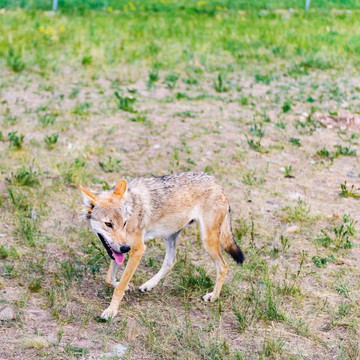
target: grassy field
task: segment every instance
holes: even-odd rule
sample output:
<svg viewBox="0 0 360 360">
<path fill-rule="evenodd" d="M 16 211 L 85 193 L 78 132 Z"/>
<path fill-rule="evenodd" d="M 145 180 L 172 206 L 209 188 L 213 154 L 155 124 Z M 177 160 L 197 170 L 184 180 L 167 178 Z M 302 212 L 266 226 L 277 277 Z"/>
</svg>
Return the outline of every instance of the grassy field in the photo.
<svg viewBox="0 0 360 360">
<path fill-rule="evenodd" d="M 358 160 L 360 137 L 360 14 L 351 2 L 318 2 L 311 11 L 275 9 L 288 8 L 289 2 L 269 2 L 273 11 L 245 8 L 249 2 L 207 2 L 175 3 L 163 0 L 154 11 L 155 1 L 121 3 L 117 8 L 110 2 L 96 11 L 49 13 L 39 10 L 7 9 L 0 14 L 0 356 L 5 359 L 33 359 L 118 358 L 112 350 L 118 345 L 124 359 L 360 359 L 360 266 L 359 229 L 360 167 Z M 224 187 L 231 203 L 234 235 L 247 257 L 243 266 L 238 266 L 225 254 L 230 267 L 220 299 L 211 305 L 200 300 L 213 284 L 215 269 L 201 245 L 197 228 L 187 228 L 180 236 L 176 265 L 170 275 L 150 293 L 127 292 L 117 317 L 106 324 L 97 317 L 108 306 L 112 293 L 103 283 L 109 260 L 100 243 L 80 218 L 82 203 L 79 185 L 98 191 L 109 188 L 120 178 L 157 175 L 200 169 L 214 175 Z M 165 253 L 162 238 L 148 242 L 147 251 L 132 281 L 137 287 L 153 276 L 160 267 Z"/>
</svg>

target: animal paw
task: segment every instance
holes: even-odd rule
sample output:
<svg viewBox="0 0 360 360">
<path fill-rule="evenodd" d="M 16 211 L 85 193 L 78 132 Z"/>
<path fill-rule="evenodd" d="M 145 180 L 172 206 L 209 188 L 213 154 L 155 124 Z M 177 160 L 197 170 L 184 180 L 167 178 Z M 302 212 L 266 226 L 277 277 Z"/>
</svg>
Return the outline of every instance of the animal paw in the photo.
<svg viewBox="0 0 360 360">
<path fill-rule="evenodd" d="M 157 284 L 157 283 L 149 281 L 145 283 L 139 287 L 139 290 L 144 293 L 144 292 L 151 291 Z"/>
<path fill-rule="evenodd" d="M 117 310 L 110 307 L 107 308 L 107 309 L 103 311 L 100 317 L 105 320 L 109 320 L 115 317 L 117 313 Z"/>
<path fill-rule="evenodd" d="M 106 282 L 105 280 L 106 285 L 110 288 L 116 288 L 119 283 L 120 282 L 116 282 L 116 281 L 109 283 L 111 282 Z"/>
<path fill-rule="evenodd" d="M 202 299 L 206 302 L 214 302 L 217 298 L 213 292 L 211 293 L 209 293 L 203 296 Z"/>
</svg>

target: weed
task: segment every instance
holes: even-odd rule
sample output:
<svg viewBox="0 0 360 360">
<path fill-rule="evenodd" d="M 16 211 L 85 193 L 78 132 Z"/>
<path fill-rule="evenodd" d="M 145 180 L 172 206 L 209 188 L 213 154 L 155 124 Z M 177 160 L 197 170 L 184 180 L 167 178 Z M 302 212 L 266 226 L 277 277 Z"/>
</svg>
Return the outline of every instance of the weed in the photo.
<svg viewBox="0 0 360 360">
<path fill-rule="evenodd" d="M 156 69 L 152 69 L 149 73 L 148 81 L 147 86 L 148 89 L 151 89 L 154 83 L 158 81 L 159 79 L 158 69 L 154 68 Z"/>
<path fill-rule="evenodd" d="M 310 207 L 305 201 L 300 198 L 298 198 L 298 199 L 295 206 L 289 206 L 286 208 L 288 213 L 289 220 L 303 222 L 308 220 L 309 219 L 310 211 Z"/>
<path fill-rule="evenodd" d="M 331 154 L 326 148 L 325 146 L 317 152 L 317 154 L 318 156 L 326 158 L 330 160 L 333 160 L 333 156 Z"/>
<path fill-rule="evenodd" d="M 342 224 L 341 224 L 332 228 L 334 235 L 332 238 L 325 230 L 321 230 L 322 236 L 315 239 L 315 242 L 322 246 L 327 247 L 333 245 L 335 249 L 344 248 L 351 248 L 353 245 L 349 238 L 354 237 L 355 233 L 355 226 L 356 222 L 349 214 L 343 215 Z"/>
<path fill-rule="evenodd" d="M 228 89 L 225 85 L 224 87 L 223 79 L 222 75 L 219 73 L 217 77 L 217 80 L 215 80 L 213 86 L 216 92 L 222 93 L 223 92 L 227 92 L 228 90 Z"/>
<path fill-rule="evenodd" d="M 24 139 L 24 135 L 19 135 L 18 137 L 17 132 L 19 131 L 15 131 L 13 132 L 9 132 L 8 136 L 9 140 L 9 148 L 18 150 L 22 148 Z"/>
<path fill-rule="evenodd" d="M 136 112 L 133 107 L 134 102 L 135 104 L 136 98 L 132 97 L 124 96 L 120 96 L 118 92 L 116 91 L 114 94 L 116 97 L 118 101 L 118 106 L 121 110 L 132 113 L 136 113 Z"/>
<path fill-rule="evenodd" d="M 165 82 L 168 88 L 170 89 L 174 89 L 179 78 L 179 76 L 175 74 L 169 74 L 165 76 Z"/>
<path fill-rule="evenodd" d="M 57 142 L 59 135 L 56 133 L 55 133 L 51 135 L 45 135 L 44 140 L 46 147 L 46 148 L 50 150 L 54 148 Z"/>
<path fill-rule="evenodd" d="M 5 178 L 7 182 L 11 184 L 23 186 L 29 186 L 38 185 L 39 183 L 39 173 L 33 170 L 31 166 L 27 169 L 23 166 L 15 173 L 11 172 L 11 178 Z"/>
<path fill-rule="evenodd" d="M 300 147 L 301 145 L 300 139 L 298 138 L 291 137 L 289 141 L 292 145 Z"/>
<path fill-rule="evenodd" d="M 100 168 L 101 167 L 104 171 L 105 172 L 110 172 L 119 171 L 121 167 L 117 166 L 120 164 L 121 160 L 116 159 L 109 155 L 108 156 L 107 160 L 103 162 L 99 161 Z"/>
<path fill-rule="evenodd" d="M 291 108 L 291 104 L 289 102 L 285 102 L 282 107 L 282 111 L 285 113 L 289 111 L 290 111 Z"/>
<path fill-rule="evenodd" d="M 334 259 L 333 256 L 329 258 L 323 257 L 313 256 L 312 259 L 313 262 L 316 267 L 320 268 L 324 268 L 326 267 L 328 262 L 333 260 Z"/>
<path fill-rule="evenodd" d="M 251 171 L 249 172 L 243 176 L 243 183 L 247 185 L 261 185 L 265 183 L 265 179 L 262 177 L 257 177 L 255 171 Z"/>
<path fill-rule="evenodd" d="M 292 175 L 292 165 L 286 165 L 284 168 L 285 178 L 294 178 L 294 175 Z"/>
<path fill-rule="evenodd" d="M 350 189 L 348 188 L 346 180 L 343 185 L 342 183 L 340 186 L 341 188 L 341 192 L 338 194 L 342 197 L 347 197 L 360 198 L 360 192 L 359 194 L 360 188 L 355 189 L 355 185 L 352 185 Z"/>
<path fill-rule="evenodd" d="M 343 147 L 342 145 L 336 145 L 337 151 L 335 151 L 334 156 L 335 158 L 339 156 L 339 155 L 348 156 L 356 156 L 356 150 L 352 150 L 352 149 L 346 146 Z"/>
<path fill-rule="evenodd" d="M 56 114 L 54 113 L 46 113 L 44 114 L 38 114 L 38 119 L 40 123 L 43 128 L 47 127 L 49 125 L 54 125 L 56 118 Z"/>
<path fill-rule="evenodd" d="M 15 72 L 19 72 L 23 71 L 25 67 L 25 63 L 23 62 L 20 54 L 16 54 L 15 50 L 12 48 L 11 47 L 8 51 L 7 58 L 7 65 Z"/>
<path fill-rule="evenodd" d="M 86 175 L 85 168 L 86 162 L 80 158 L 76 157 L 71 163 L 65 162 L 57 164 L 57 167 L 61 175 L 65 182 L 69 184 L 80 185 L 80 184 L 85 182 Z"/>
<path fill-rule="evenodd" d="M 291 245 L 288 238 L 282 235 L 280 237 L 280 241 L 282 249 L 283 254 L 284 253 L 289 249 Z"/>
</svg>

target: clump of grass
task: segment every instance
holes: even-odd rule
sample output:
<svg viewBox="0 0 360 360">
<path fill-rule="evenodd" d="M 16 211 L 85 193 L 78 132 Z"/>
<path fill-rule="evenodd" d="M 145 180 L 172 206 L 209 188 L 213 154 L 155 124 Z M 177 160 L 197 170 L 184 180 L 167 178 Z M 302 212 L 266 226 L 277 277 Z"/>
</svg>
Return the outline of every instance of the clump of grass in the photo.
<svg viewBox="0 0 360 360">
<path fill-rule="evenodd" d="M 57 164 L 57 167 L 61 175 L 65 182 L 65 183 L 75 185 L 79 185 L 82 183 L 84 183 L 87 175 L 85 171 L 85 168 L 86 162 L 79 157 L 76 157 L 71 163 L 65 162 Z"/>
<path fill-rule="evenodd" d="M 350 215 L 346 214 L 343 217 L 343 222 L 338 226 L 333 227 L 333 236 L 330 236 L 325 230 L 321 230 L 322 236 L 315 239 L 315 242 L 322 246 L 327 247 L 334 245 L 335 249 L 344 248 L 351 248 L 353 245 L 350 238 L 355 236 L 355 226 L 356 222 Z"/>
<path fill-rule="evenodd" d="M 56 133 L 55 133 L 51 135 L 45 135 L 44 140 L 46 147 L 46 148 L 50 150 L 54 148 L 57 142 L 59 135 Z"/>
<path fill-rule="evenodd" d="M 356 150 L 350 148 L 346 146 L 338 145 L 335 146 L 337 150 L 334 153 L 334 157 L 338 157 L 339 155 L 348 156 L 356 156 L 357 153 Z"/>
<path fill-rule="evenodd" d="M 24 135 L 17 135 L 18 131 L 13 131 L 15 132 L 9 132 L 8 136 L 9 140 L 9 148 L 18 150 L 22 148 L 24 139 Z"/>
<path fill-rule="evenodd" d="M 167 88 L 172 89 L 174 89 L 179 78 L 180 77 L 176 74 L 172 74 L 172 73 L 165 76 L 165 81 Z"/>
<path fill-rule="evenodd" d="M 214 80 L 213 86 L 216 92 L 222 93 L 223 92 L 227 92 L 229 90 L 224 84 L 223 78 L 221 74 L 219 73 L 216 80 Z"/>
<path fill-rule="evenodd" d="M 14 185 L 27 186 L 31 186 L 40 184 L 39 183 L 39 173 L 33 170 L 31 166 L 27 170 L 25 166 L 23 166 L 19 169 L 18 169 L 16 173 L 11 172 L 11 178 L 5 178 L 7 182 Z"/>
<path fill-rule="evenodd" d="M 200 266 L 195 266 L 192 264 L 186 266 L 185 271 L 180 272 L 180 282 L 179 286 L 181 290 L 187 292 L 195 290 L 206 290 L 212 287 L 213 283 L 209 276 L 206 273 L 205 269 Z"/>
<path fill-rule="evenodd" d="M 333 160 L 333 157 L 328 149 L 325 146 L 317 152 L 317 155 L 321 157 L 326 158 L 330 160 Z"/>
<path fill-rule="evenodd" d="M 56 118 L 56 113 L 55 113 L 47 112 L 49 113 L 42 114 L 38 114 L 38 120 L 42 127 L 44 128 L 48 126 L 49 125 L 54 125 Z"/>
<path fill-rule="evenodd" d="M 313 262 L 316 267 L 321 268 L 325 268 L 327 265 L 327 263 L 334 260 L 334 258 L 333 256 L 329 257 L 325 257 L 313 256 L 312 259 Z"/>
<path fill-rule="evenodd" d="M 291 110 L 291 103 L 289 102 L 285 102 L 282 107 L 282 111 L 285 113 Z"/>
<path fill-rule="evenodd" d="M 301 145 L 300 139 L 298 138 L 291 137 L 289 141 L 292 145 L 300 147 Z"/>
<path fill-rule="evenodd" d="M 30 209 L 30 204 L 28 200 L 25 195 L 21 192 L 9 186 L 8 188 L 8 192 L 10 200 L 17 210 L 24 211 L 26 211 Z"/>
<path fill-rule="evenodd" d="M 261 143 L 262 140 L 265 135 L 265 131 L 263 129 L 262 124 L 258 125 L 255 123 L 253 123 L 250 128 L 250 133 L 259 138 L 258 139 L 256 142 L 254 139 L 251 139 L 247 138 L 248 145 L 254 150 L 260 152 L 264 152 L 266 151 L 262 148 Z"/>
<path fill-rule="evenodd" d="M 341 190 L 339 194 L 342 197 L 352 197 L 357 199 L 360 198 L 360 192 L 359 194 L 360 188 L 357 188 L 357 190 L 353 184 L 350 189 L 348 188 L 347 183 L 345 180 L 344 184 L 341 184 Z"/>
<path fill-rule="evenodd" d="M 133 107 L 134 102 L 135 104 L 136 98 L 134 97 L 122 96 L 116 91 L 115 90 L 114 94 L 118 101 L 118 108 L 125 112 L 136 113 L 136 111 Z"/>
<path fill-rule="evenodd" d="M 153 87 L 154 83 L 158 81 L 160 79 L 159 76 L 158 70 L 156 67 L 149 72 L 148 82 L 147 83 L 147 87 L 149 90 Z"/>
<path fill-rule="evenodd" d="M 249 172 L 243 176 L 243 183 L 247 185 L 261 185 L 265 183 L 265 179 L 264 178 L 260 176 L 256 176 L 256 172 L 255 171 L 251 171 Z"/>
<path fill-rule="evenodd" d="M 303 222 L 308 220 L 310 215 L 310 205 L 308 205 L 305 201 L 300 198 L 298 198 L 298 199 L 295 206 L 288 206 L 286 209 L 288 214 L 288 218 L 289 220 Z"/>
<path fill-rule="evenodd" d="M 19 72 L 23 71 L 25 67 L 25 63 L 22 60 L 22 58 L 20 54 L 17 54 L 13 48 L 11 48 L 8 50 L 7 59 L 6 57 L 7 65 L 15 72 Z"/>
<path fill-rule="evenodd" d="M 121 167 L 117 166 L 120 164 L 121 160 L 111 157 L 113 156 L 108 155 L 107 160 L 103 162 L 99 161 L 99 165 L 104 171 L 105 172 L 110 172 L 119 171 Z"/>
<path fill-rule="evenodd" d="M 285 177 L 286 178 L 293 178 L 296 176 L 292 175 L 292 165 L 287 165 L 284 167 Z"/>
</svg>

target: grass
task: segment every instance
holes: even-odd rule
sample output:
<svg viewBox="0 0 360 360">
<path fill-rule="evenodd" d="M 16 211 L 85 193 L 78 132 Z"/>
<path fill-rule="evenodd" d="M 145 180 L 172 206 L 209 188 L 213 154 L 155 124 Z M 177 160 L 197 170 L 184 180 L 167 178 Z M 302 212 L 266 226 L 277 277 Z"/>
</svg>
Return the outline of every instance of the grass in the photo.
<svg viewBox="0 0 360 360">
<path fill-rule="evenodd" d="M 359 112 L 359 4 L 354 1 L 311 1 L 311 11 L 304 12 L 303 3 L 292 0 L 250 1 L 118 1 L 60 1 L 57 14 L 47 14 L 48 3 L 27 1 L 28 10 L 14 7 L 20 2 L 0 0 L 7 10 L 0 12 L 0 216 L 0 311 L 11 306 L 17 317 L 0 325 L 4 331 L 4 358 L 49 359 L 99 357 L 119 344 L 126 345 L 128 359 L 288 359 L 317 358 L 358 359 L 360 278 L 358 267 L 359 127 L 355 119 Z M 244 251 L 247 260 L 240 268 L 224 253 L 229 269 L 219 301 L 205 305 L 200 298 L 212 288 L 216 270 L 202 247 L 199 229 L 189 227 L 181 233 L 174 270 L 150 293 L 127 292 L 117 317 L 110 323 L 100 322 L 98 316 L 108 305 L 113 291 L 103 284 L 109 261 L 106 251 L 80 218 L 82 203 L 79 184 L 96 191 L 108 190 L 121 178 L 158 175 L 198 169 L 217 177 L 230 201 L 234 237 Z M 137 287 L 159 270 L 165 253 L 161 238 L 148 241 L 146 252 L 132 281 Z M 331 127 L 322 121 L 331 115 Z"/>
</svg>

